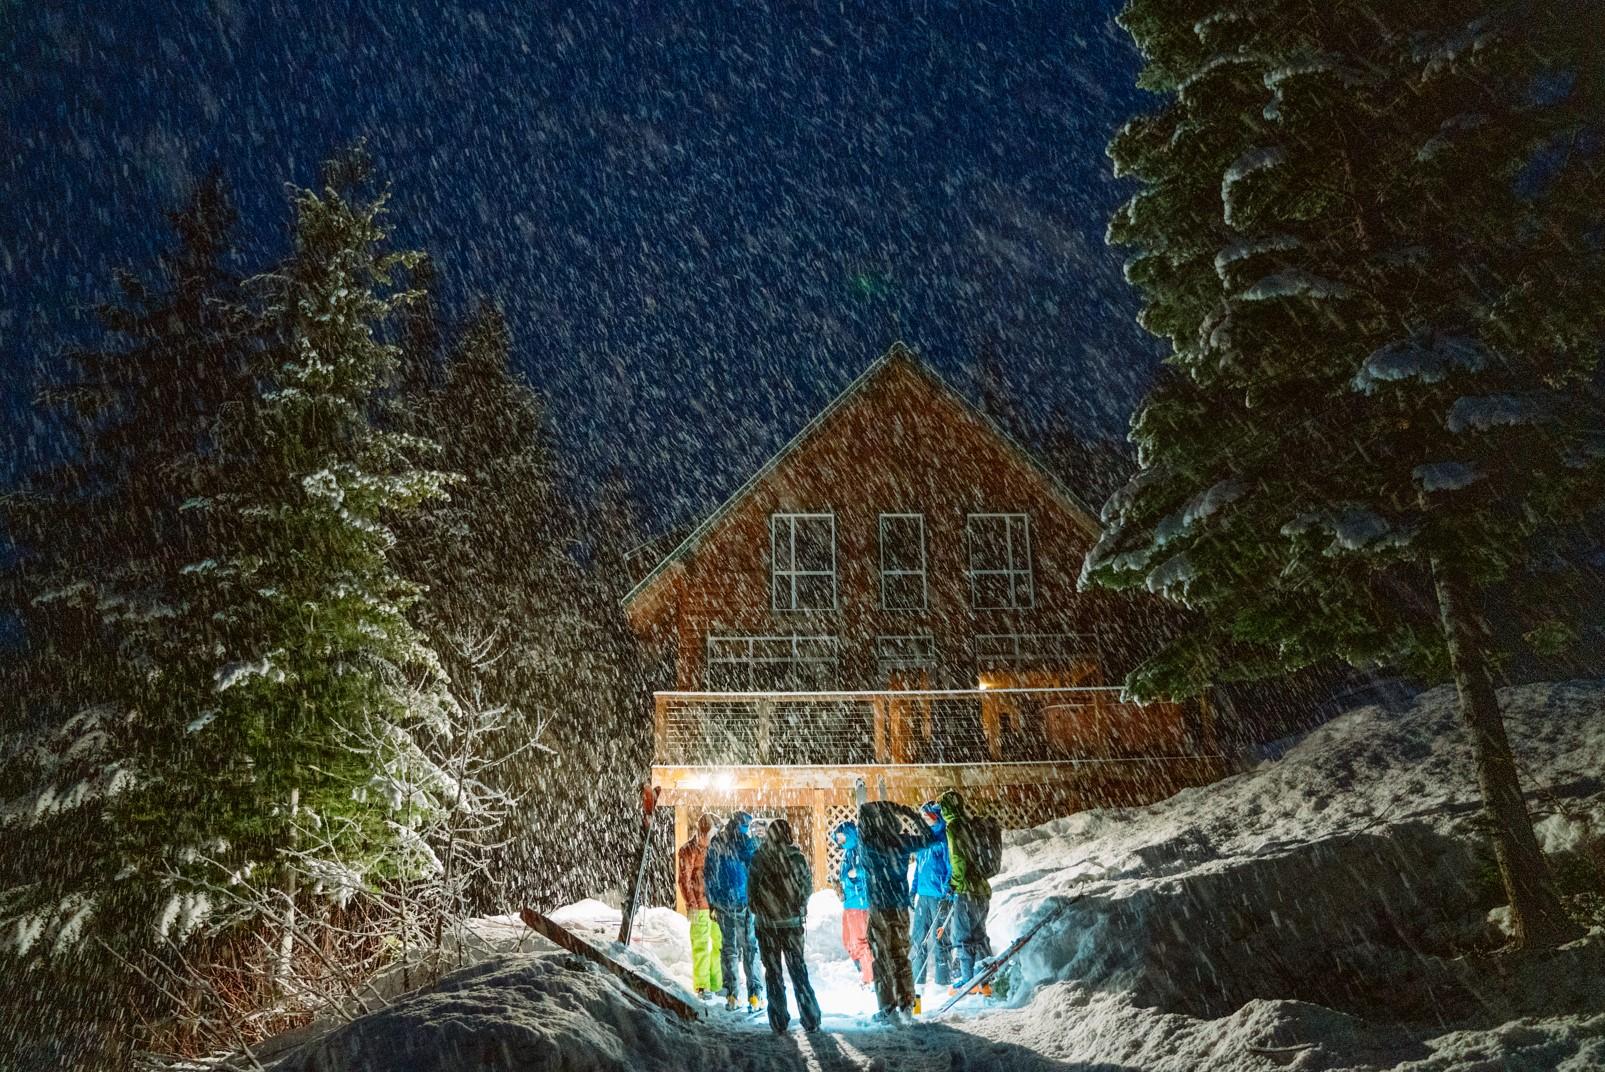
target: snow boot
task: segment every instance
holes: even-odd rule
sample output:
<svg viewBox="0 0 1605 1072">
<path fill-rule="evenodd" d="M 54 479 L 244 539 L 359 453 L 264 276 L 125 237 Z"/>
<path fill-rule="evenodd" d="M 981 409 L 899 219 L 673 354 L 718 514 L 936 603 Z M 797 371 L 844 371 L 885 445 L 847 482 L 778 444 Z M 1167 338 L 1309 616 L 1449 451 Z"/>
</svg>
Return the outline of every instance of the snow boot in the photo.
<svg viewBox="0 0 1605 1072">
<path fill-rule="evenodd" d="M 755 995 L 748 998 L 748 1010 L 749 1014 L 756 1014 L 763 1009 L 763 1005 L 760 999 Z"/>
<path fill-rule="evenodd" d="M 911 1015 L 916 1017 L 922 1015 L 922 997 L 916 996 L 912 1004 Z"/>
<path fill-rule="evenodd" d="M 730 1012 L 735 1012 L 738 1008 L 738 1002 L 735 994 L 727 995 L 726 1002 L 726 1010 Z"/>
</svg>

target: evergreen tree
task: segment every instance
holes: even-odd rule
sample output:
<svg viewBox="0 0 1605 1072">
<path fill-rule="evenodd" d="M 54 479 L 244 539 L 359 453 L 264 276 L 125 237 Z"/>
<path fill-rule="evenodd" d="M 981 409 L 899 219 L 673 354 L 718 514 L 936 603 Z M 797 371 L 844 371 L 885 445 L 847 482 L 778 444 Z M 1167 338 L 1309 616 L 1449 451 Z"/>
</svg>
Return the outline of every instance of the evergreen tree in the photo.
<svg viewBox="0 0 1605 1072">
<path fill-rule="evenodd" d="M 595 864 L 617 847 L 603 832 L 621 821 L 642 771 L 637 758 L 620 750 L 621 721 L 638 701 L 629 672 L 619 664 L 632 648 L 618 646 L 619 613 L 578 559 L 576 513 L 558 489 L 555 456 L 542 397 L 512 369 L 511 336 L 499 309 L 485 304 L 473 315 L 447 354 L 439 388 L 420 379 L 403 386 L 396 419 L 441 445 L 440 465 L 461 476 L 447 500 L 433 504 L 405 529 L 401 551 L 408 575 L 426 591 L 420 618 L 444 658 L 456 694 L 508 712 L 493 741 L 497 788 L 516 801 L 495 841 L 503 846 L 477 899 L 486 911 L 596 892 Z M 602 787 L 629 785 L 621 795 Z"/>
<path fill-rule="evenodd" d="M 175 240 L 147 279 L 125 272 L 117 277 L 122 299 L 96 309 L 102 343 L 67 355 L 67 377 L 42 391 L 39 403 L 75 445 L 72 457 L 31 477 L 0 511 L 5 537 L 16 553 L 4 576 L 3 599 L 21 628 L 21 641 L 1 704 L 7 747 L 0 764 L 0 906 L 7 985 L 45 994 L 27 1031 L 7 1033 L 16 1061 L 36 1042 L 35 1060 L 66 1063 L 99 1053 L 114 1066 L 122 1063 L 103 1030 L 106 1020 L 151 1006 L 142 982 L 94 951 L 89 939 L 113 939 L 133 925 L 110 907 L 127 859 L 121 815 L 140 771 L 141 730 L 150 712 L 162 708 L 152 681 L 175 647 L 175 623 L 184 611 L 178 569 L 206 535 L 198 518 L 184 511 L 215 422 L 228 403 L 244 397 L 247 340 L 236 315 L 240 296 L 229 247 L 235 216 L 217 171 L 199 182 L 183 209 L 168 216 Z"/>
<path fill-rule="evenodd" d="M 1596 376 L 1605 324 L 1591 281 L 1601 277 L 1600 67 L 1583 42 L 1595 39 L 1563 5 L 1444 0 L 1406 6 L 1135 0 L 1121 17 L 1148 59 L 1142 84 L 1169 97 L 1163 110 L 1130 123 L 1109 147 L 1118 171 L 1144 184 L 1110 225 L 1111 241 L 1137 247 L 1126 274 L 1144 292 L 1143 326 L 1172 342 L 1171 369 L 1132 422 L 1141 470 L 1105 506 L 1106 533 L 1086 563 L 1086 580 L 1115 587 L 1145 586 L 1205 612 L 1204 624 L 1131 677 L 1138 692 L 1188 694 L 1219 678 L 1263 676 L 1335 654 L 1357 665 L 1385 664 L 1456 680 L 1519 941 L 1546 945 L 1573 934 L 1535 840 L 1495 697 L 1483 593 L 1519 579 L 1537 541 L 1598 506 L 1605 446 Z"/>
<path fill-rule="evenodd" d="M 579 578 L 586 633 L 571 734 L 579 747 L 569 764 L 589 788 L 577 816 L 594 837 L 605 859 L 633 862 L 639 850 L 641 786 L 651 774 L 652 716 L 644 652 L 624 613 L 624 599 L 640 576 L 630 557 L 646 539 L 637 496 L 626 479 L 616 469 L 603 481 L 581 518 L 585 567 Z M 674 896 L 672 867 L 660 867 L 642 891 L 643 903 L 672 903 Z M 672 828 L 663 826 L 655 861 L 673 861 Z M 632 877 L 616 870 L 598 878 L 615 879 L 623 891 Z M 585 718 L 585 712 L 606 712 L 606 717 L 598 722 Z"/>
<path fill-rule="evenodd" d="M 221 877 L 250 874 L 258 888 L 281 889 L 286 908 L 283 941 L 293 938 L 294 910 L 306 894 L 342 903 L 390 878 L 427 868 L 430 856 L 415 832 L 447 793 L 418 744 L 450 704 L 438 658 L 407 617 L 418 591 L 392 565 L 393 521 L 443 493 L 446 477 L 411 460 L 425 449 L 416 437 L 380 429 L 374 422 L 378 396 L 395 372 L 398 352 L 381 334 L 413 293 L 395 289 L 394 276 L 420 255 L 387 249 L 383 194 L 370 194 L 368 162 L 355 154 L 332 163 L 322 191 L 294 194 L 295 250 L 276 270 L 249 282 L 259 304 L 258 397 L 226 423 L 206 494 L 196 503 L 220 533 L 213 553 L 184 567 L 191 584 L 193 657 L 171 675 L 191 714 L 169 762 L 175 776 L 202 761 L 211 773 L 203 786 L 184 787 L 197 819 L 166 832 L 169 843 L 205 861 L 198 874 L 173 868 L 171 897 L 200 896 Z"/>
</svg>

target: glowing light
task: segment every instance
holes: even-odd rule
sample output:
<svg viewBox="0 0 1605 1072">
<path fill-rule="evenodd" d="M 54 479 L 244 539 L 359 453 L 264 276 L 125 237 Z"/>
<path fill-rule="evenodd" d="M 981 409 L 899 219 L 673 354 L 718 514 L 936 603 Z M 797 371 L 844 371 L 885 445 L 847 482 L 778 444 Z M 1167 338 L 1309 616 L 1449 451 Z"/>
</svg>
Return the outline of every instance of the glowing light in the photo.
<svg viewBox="0 0 1605 1072">
<path fill-rule="evenodd" d="M 727 792 L 733 789 L 735 785 L 735 777 L 733 772 L 728 770 L 723 770 L 716 773 L 713 778 L 713 782 L 714 788 L 720 791 Z"/>
</svg>

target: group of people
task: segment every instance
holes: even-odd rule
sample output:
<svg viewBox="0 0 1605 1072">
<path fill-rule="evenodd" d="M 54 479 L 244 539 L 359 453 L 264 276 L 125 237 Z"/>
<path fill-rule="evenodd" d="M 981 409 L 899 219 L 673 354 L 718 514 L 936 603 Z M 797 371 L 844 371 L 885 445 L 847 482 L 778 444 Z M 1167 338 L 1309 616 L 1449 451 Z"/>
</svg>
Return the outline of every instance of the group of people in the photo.
<svg viewBox="0 0 1605 1072">
<path fill-rule="evenodd" d="M 860 804 L 856 819 L 839 823 L 830 834 L 842 851 L 843 944 L 866 985 L 875 988 L 880 1022 L 896 1023 L 921 1012 L 920 989 L 930 971 L 937 985 L 962 986 L 991 952 L 985 928 L 991 892 L 961 795 L 951 790 L 917 810 L 887 800 Z M 723 992 L 728 1010 L 739 1009 L 738 970 L 744 977 L 749 1009 L 763 1009 L 766 992 L 769 1023 L 778 1034 L 790 1026 L 785 979 L 789 974 L 804 1029 L 818 1030 L 822 1018 L 804 958 L 806 912 L 813 885 L 811 870 L 786 819 L 771 820 L 758 838 L 751 814 L 738 810 L 719 830 L 715 816 L 701 815 L 695 833 L 677 852 L 677 882 L 689 916 L 694 986 L 700 998 Z M 755 976 L 755 960 L 763 964 L 763 980 Z"/>
</svg>

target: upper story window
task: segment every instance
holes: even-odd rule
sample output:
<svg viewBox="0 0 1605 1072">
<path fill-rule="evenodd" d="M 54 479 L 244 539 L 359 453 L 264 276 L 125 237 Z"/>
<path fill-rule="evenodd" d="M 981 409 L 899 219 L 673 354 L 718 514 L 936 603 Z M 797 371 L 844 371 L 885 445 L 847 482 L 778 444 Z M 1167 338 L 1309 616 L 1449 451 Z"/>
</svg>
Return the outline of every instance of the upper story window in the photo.
<svg viewBox="0 0 1605 1072">
<path fill-rule="evenodd" d="M 1030 552 L 1029 519 L 1027 514 L 975 513 L 967 516 L 966 533 L 968 542 L 972 605 L 975 609 L 1003 609 L 1028 608 L 1034 606 L 1034 588 Z"/>
<path fill-rule="evenodd" d="M 922 610 L 927 607 L 927 565 L 924 521 L 923 514 L 880 514 L 879 522 L 881 605 L 883 609 Z"/>
<path fill-rule="evenodd" d="M 934 668 L 937 662 L 934 638 L 930 633 L 910 635 L 883 635 L 875 637 L 875 652 L 877 661 L 883 670 L 918 668 Z"/>
<path fill-rule="evenodd" d="M 825 513 L 776 513 L 771 516 L 772 607 L 776 610 L 805 610 L 834 609 L 836 602 L 836 538 L 834 514 Z"/>
<path fill-rule="evenodd" d="M 776 691 L 829 689 L 835 682 L 837 641 L 833 636 L 728 636 L 710 635 L 707 640 L 707 687 L 715 691 Z"/>
</svg>

